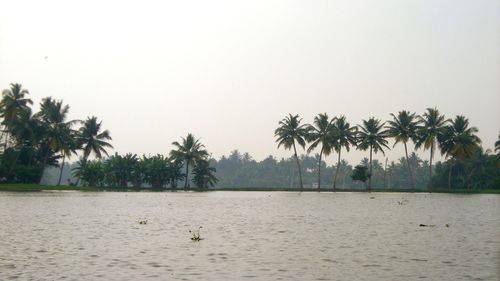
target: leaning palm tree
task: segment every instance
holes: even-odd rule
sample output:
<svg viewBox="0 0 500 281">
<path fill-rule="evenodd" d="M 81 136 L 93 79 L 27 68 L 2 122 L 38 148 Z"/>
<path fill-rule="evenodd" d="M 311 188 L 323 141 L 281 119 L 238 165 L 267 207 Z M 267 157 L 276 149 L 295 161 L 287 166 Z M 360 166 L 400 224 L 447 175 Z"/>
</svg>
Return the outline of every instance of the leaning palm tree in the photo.
<svg viewBox="0 0 500 281">
<path fill-rule="evenodd" d="M 481 140 L 475 135 L 479 130 L 475 127 L 469 127 L 469 120 L 463 116 L 456 116 L 454 120 L 451 121 L 450 125 L 446 126 L 443 134 L 438 136 L 438 141 L 441 149 L 441 153 L 447 158 L 452 158 L 449 162 L 448 189 L 451 189 L 451 175 L 454 161 L 461 161 L 472 158 L 476 149 L 480 146 Z"/>
<path fill-rule="evenodd" d="M 416 141 L 416 133 L 419 127 L 419 122 L 415 114 L 405 110 L 398 112 L 397 116 L 392 113 L 390 115 L 392 116 L 393 120 L 388 121 L 387 132 L 388 132 L 388 136 L 394 138 L 394 143 L 393 147 L 395 147 L 397 143 L 402 142 L 404 145 L 409 179 L 411 184 L 412 190 L 415 190 L 415 186 L 408 155 L 407 143 L 411 140 Z"/>
<path fill-rule="evenodd" d="M 337 118 L 334 124 L 334 130 L 331 131 L 336 135 L 333 137 L 334 141 L 334 146 L 335 150 L 338 154 L 338 158 L 336 170 L 333 183 L 333 191 L 337 190 L 336 189 L 336 185 L 337 177 L 340 171 L 339 171 L 341 160 L 341 151 L 342 147 L 346 147 L 348 153 L 351 145 L 355 147 L 357 140 L 357 126 L 351 127 L 350 125 L 346 120 L 346 116 L 342 116 Z"/>
<path fill-rule="evenodd" d="M 181 160 L 185 162 L 185 183 L 184 188 L 190 187 L 189 180 L 189 165 L 193 166 L 199 161 L 205 160 L 209 155 L 203 144 L 201 144 L 200 140 L 195 138 L 190 132 L 186 138 L 182 138 L 182 143 L 176 142 L 171 143 L 176 147 L 176 150 L 172 150 L 170 154 L 172 158 L 179 161 Z"/>
<path fill-rule="evenodd" d="M 358 149 L 363 150 L 370 150 L 369 168 L 368 191 L 371 191 L 372 165 L 372 152 L 376 152 L 381 151 L 384 155 L 383 147 L 388 148 L 387 133 L 383 128 L 385 123 L 381 123 L 381 121 L 372 117 L 367 120 L 363 120 L 363 125 L 359 126 L 360 130 L 357 137 L 358 139 Z"/>
<path fill-rule="evenodd" d="M 108 130 L 101 131 L 101 127 L 102 121 L 100 122 L 97 121 L 97 117 L 93 116 L 87 118 L 83 123 L 82 127 L 80 127 L 79 132 L 78 141 L 83 151 L 83 161 L 86 161 L 93 152 L 96 158 L 101 159 L 103 155 L 109 156 L 105 148 L 114 148 L 108 141 L 112 139 Z"/>
<path fill-rule="evenodd" d="M 421 125 L 417 131 L 417 141 L 415 147 L 418 150 L 422 145 L 425 150 L 430 149 L 429 170 L 429 181 L 432 177 L 432 162 L 436 145 L 437 140 L 439 136 L 443 134 L 447 124 L 450 121 L 444 117 L 446 116 L 440 114 L 436 108 L 427 108 L 427 111 L 421 116 L 419 116 L 419 120 Z"/>
<path fill-rule="evenodd" d="M 297 154 L 296 146 L 296 142 L 305 149 L 305 139 L 308 134 L 308 130 L 307 125 L 300 125 L 302 119 L 297 115 L 290 114 L 279 122 L 279 127 L 275 131 L 275 137 L 277 137 L 278 149 L 282 144 L 285 149 L 289 149 L 293 147 L 294 151 L 294 157 L 295 157 L 298 169 L 300 182 L 300 186 L 301 192 L 303 189 L 303 185 L 301 169 Z"/>
<path fill-rule="evenodd" d="M 4 126 L 5 136 L 4 151 L 7 147 L 9 136 L 9 130 L 12 125 L 14 121 L 22 111 L 26 111 L 29 107 L 29 105 L 33 104 L 32 100 L 26 97 L 29 93 L 28 90 L 22 88 L 22 84 L 12 83 L 10 85 L 10 89 L 5 89 L 2 93 L 2 99 L 0 102 L 0 116 L 3 120 L 2 122 Z"/>
<path fill-rule="evenodd" d="M 326 113 L 322 113 L 324 114 L 320 114 L 314 118 L 314 125 L 310 125 L 306 128 L 309 132 L 306 139 L 311 143 L 307 151 L 308 154 L 313 150 L 320 145 L 321 147 L 319 155 L 318 166 L 318 191 L 321 191 L 321 171 L 322 155 L 328 156 L 333 150 L 333 135 L 332 130 L 334 130 L 333 122 L 336 121 L 334 117 L 331 121 Z"/>
</svg>

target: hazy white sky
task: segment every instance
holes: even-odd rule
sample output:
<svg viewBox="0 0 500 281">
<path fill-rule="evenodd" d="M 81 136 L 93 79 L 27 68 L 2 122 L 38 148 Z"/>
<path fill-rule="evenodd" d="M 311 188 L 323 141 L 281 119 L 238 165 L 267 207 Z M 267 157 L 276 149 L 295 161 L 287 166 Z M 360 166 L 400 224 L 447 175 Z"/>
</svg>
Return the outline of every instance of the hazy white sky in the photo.
<svg viewBox="0 0 500 281">
<path fill-rule="evenodd" d="M 77 119 L 96 114 L 111 133 L 116 151 L 142 154 L 169 153 L 171 143 L 190 132 L 195 134 L 217 158 L 235 148 L 248 152 L 258 160 L 270 155 L 289 156 L 290 152 L 276 149 L 273 132 L 279 120 L 289 113 L 299 114 L 309 123 L 317 113 L 328 112 L 331 116 L 345 114 L 353 125 L 371 116 L 387 120 L 390 113 L 405 109 L 422 113 L 426 107 L 436 107 L 449 117 L 459 114 L 466 115 L 479 130 L 484 147 L 492 148 L 500 129 L 500 0 L 418 0 L 274 1 L 270 0 L 236 1 L 46 1 L 0 0 L 0 88 L 5 89 L 14 81 L 24 85 L 37 105 L 45 95 L 62 99 L 71 106 L 71 117 Z M 345 158 L 357 162 L 368 153 L 352 152 Z M 402 156 L 402 149 L 386 153 L 390 160 Z M 420 153 L 425 160 L 429 155 Z"/>
</svg>

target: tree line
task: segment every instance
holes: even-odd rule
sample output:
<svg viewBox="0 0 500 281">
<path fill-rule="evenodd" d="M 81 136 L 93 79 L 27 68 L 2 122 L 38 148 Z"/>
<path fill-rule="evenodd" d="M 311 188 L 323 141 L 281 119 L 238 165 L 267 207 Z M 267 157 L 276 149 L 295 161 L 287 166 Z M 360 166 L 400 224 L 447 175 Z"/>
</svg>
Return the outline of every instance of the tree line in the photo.
<svg viewBox="0 0 500 281">
<path fill-rule="evenodd" d="M 223 156 L 220 160 L 211 159 L 203 144 L 190 133 L 179 142 L 173 142 L 174 149 L 168 155 L 138 156 L 134 154 L 108 155 L 107 150 L 113 148 L 109 131 L 102 128 L 102 122 L 93 116 L 82 120 L 68 120 L 69 106 L 51 97 L 42 99 L 38 113 L 32 110 L 33 101 L 29 97 L 29 92 L 19 84 L 11 84 L 9 89 L 4 89 L 0 103 L 0 182 L 19 183 L 41 183 L 46 168 L 58 167 L 55 184 L 61 185 L 66 159 L 79 154 L 82 158 L 70 168 L 74 179 L 71 183 L 107 187 L 134 187 L 149 186 L 155 188 L 175 187 L 182 182 L 185 188 L 189 188 L 191 183 L 200 188 L 216 187 L 290 187 L 298 185 L 302 190 L 305 182 L 320 189 L 323 182 L 331 185 L 333 191 L 337 188 L 362 188 L 367 181 L 366 188 L 408 188 L 414 189 L 435 188 L 496 188 L 500 187 L 499 172 L 500 134 L 495 146 L 496 155 L 482 149 L 480 140 L 477 136 L 478 129 L 470 125 L 466 117 L 459 115 L 452 119 L 447 118 L 434 108 L 429 108 L 421 115 L 404 110 L 390 115 L 391 119 L 385 122 L 373 117 L 362 121 L 360 125 L 351 125 L 344 116 L 330 118 L 326 113 L 316 115 L 312 124 L 304 124 L 299 116 L 290 114 L 280 121 L 274 133 L 279 147 L 293 150 L 292 158 L 278 160 L 271 156 L 257 163 L 248 153 L 241 155 L 236 150 L 228 157 Z M 403 144 L 406 157 L 385 164 L 373 159 L 373 154 L 385 152 L 392 138 L 394 145 Z M 354 167 L 341 158 L 342 152 L 349 152 L 351 148 L 369 152 L 368 157 Z M 420 159 L 416 153 L 407 151 L 411 148 L 429 150 L 430 156 L 428 161 Z M 329 167 L 324 163 L 324 157 L 337 153 L 336 165 Z M 445 156 L 445 161 L 433 165 L 433 158 L 436 152 Z M 298 155 L 298 148 L 305 149 L 306 155 Z M 48 169 L 52 178 L 54 169 Z M 311 156 L 313 150 L 319 153 Z M 215 176 L 216 170 L 220 180 Z"/>
<path fill-rule="evenodd" d="M 207 149 L 192 134 L 173 144 L 176 149 L 171 151 L 169 157 L 159 155 L 138 157 L 132 154 L 108 156 L 107 149 L 112 149 L 110 131 L 102 129 L 102 122 L 93 116 L 83 120 L 68 120 L 70 106 L 51 97 L 42 98 L 39 112 L 33 112 L 33 102 L 29 97 L 29 91 L 23 88 L 21 84 L 14 83 L 7 89 L 3 90 L 0 105 L 1 132 L 0 137 L 0 182 L 15 183 L 41 183 L 46 167 L 59 167 L 57 185 L 61 184 L 65 161 L 80 152 L 82 156 L 72 171 L 77 180 L 72 184 L 81 184 L 96 186 L 123 187 L 133 186 L 137 187 L 144 183 L 156 188 L 162 188 L 169 183 L 173 187 L 177 187 L 177 181 L 184 180 L 184 187 L 190 187 L 190 166 L 194 176 L 191 181 L 198 187 L 213 186 L 217 181 L 214 168 L 209 166 Z M 183 165 L 185 166 L 185 173 L 180 172 Z M 96 160 L 89 160 L 92 155 Z"/>
<path fill-rule="evenodd" d="M 498 186 L 498 171 L 500 167 L 498 155 L 490 155 L 491 151 L 483 151 L 480 138 L 476 135 L 478 131 L 477 127 L 470 126 L 468 118 L 459 114 L 453 119 L 448 119 L 435 108 L 427 108 L 425 112 L 421 115 L 405 110 L 390 114 L 391 118 L 386 123 L 374 117 L 362 121 L 361 125 L 350 125 L 345 116 L 330 118 L 327 113 L 317 114 L 312 124 L 305 124 L 299 116 L 290 114 L 280 121 L 275 131 L 276 143 L 288 150 L 292 149 L 299 176 L 299 187 L 303 190 L 303 183 L 301 163 L 297 153 L 297 147 L 307 149 L 307 153 L 319 148 L 317 163 L 317 189 L 321 191 L 321 178 L 322 156 L 328 156 L 336 152 L 338 156 L 336 171 L 330 174 L 333 179 L 332 188 L 335 192 L 340 167 L 342 148 L 348 152 L 352 147 L 364 151 L 369 151 L 369 161 L 356 166 L 352 171 L 351 178 L 363 182 L 368 181 L 366 188 L 370 192 L 374 173 L 373 154 L 379 153 L 385 154 L 384 150 L 389 149 L 389 140 L 393 139 L 395 147 L 400 142 L 405 148 L 405 173 L 412 190 L 415 190 L 415 172 L 412 168 L 408 151 L 408 145 L 413 144 L 415 150 L 421 149 L 430 151 L 428 167 L 429 187 L 433 187 L 438 181 L 441 187 L 446 186 L 451 189 L 452 183 L 457 183 L 457 177 L 461 178 L 461 186 L 468 188 L 478 185 L 478 180 L 484 186 L 495 187 L 495 180 Z M 439 173 L 439 177 L 433 177 L 433 159 L 437 151 L 446 157 L 445 168 L 442 163 L 436 169 Z M 443 184 L 442 173 L 445 169 L 448 175 L 446 185 Z M 500 134 L 499 139 L 495 144 L 495 151 L 500 152 Z"/>
<path fill-rule="evenodd" d="M 209 165 L 208 156 L 209 155 L 203 144 L 191 134 L 188 134 L 186 138 L 182 138 L 181 143 L 177 142 L 172 142 L 176 149 L 172 150 L 169 156 L 159 154 L 152 156 L 145 156 L 139 157 L 135 154 L 130 153 L 123 155 L 116 153 L 104 160 L 84 161 L 79 161 L 72 169 L 74 176 L 82 180 L 84 185 L 99 187 L 138 188 L 149 187 L 156 189 L 164 189 L 168 187 L 175 190 L 178 186 L 178 183 L 184 181 L 184 189 L 191 188 L 191 182 L 198 188 L 205 188 L 212 187 L 219 181 L 215 174 L 216 170 Z M 190 179 L 190 172 L 194 175 Z"/>
</svg>

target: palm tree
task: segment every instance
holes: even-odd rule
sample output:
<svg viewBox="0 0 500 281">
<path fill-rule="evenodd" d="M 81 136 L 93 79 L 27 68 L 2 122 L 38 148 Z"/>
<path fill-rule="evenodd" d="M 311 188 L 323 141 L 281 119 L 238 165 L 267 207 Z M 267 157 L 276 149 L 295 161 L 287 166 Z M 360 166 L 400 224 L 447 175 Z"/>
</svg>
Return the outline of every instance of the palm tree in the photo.
<svg viewBox="0 0 500 281">
<path fill-rule="evenodd" d="M 93 153 L 96 158 L 101 159 L 104 155 L 109 156 L 105 148 L 113 148 L 113 146 L 107 141 L 112 139 L 108 130 L 101 131 L 102 121 L 100 122 L 97 121 L 97 117 L 93 116 L 87 118 L 83 123 L 82 127 L 80 127 L 78 134 L 78 145 L 83 151 L 82 163 L 86 162 L 89 156 Z M 79 177 L 74 185 L 78 186 L 80 179 Z"/>
<path fill-rule="evenodd" d="M 10 89 L 5 89 L 2 93 L 2 99 L 0 102 L 0 117 L 4 119 L 2 122 L 5 128 L 5 135 L 4 151 L 7 147 L 9 136 L 9 129 L 12 125 L 13 121 L 18 117 L 21 112 L 27 110 L 31 104 L 33 104 L 32 100 L 26 97 L 29 93 L 28 90 L 22 88 L 22 84 L 12 83 L 10 85 Z"/>
<path fill-rule="evenodd" d="M 101 131 L 102 121 L 100 122 L 97 121 L 97 117 L 93 116 L 87 118 L 83 123 L 82 127 L 79 130 L 78 142 L 79 142 L 82 148 L 83 152 L 83 160 L 86 161 L 92 152 L 96 158 L 101 159 L 103 155 L 109 156 L 105 148 L 114 148 L 108 141 L 112 139 L 108 130 Z"/>
<path fill-rule="evenodd" d="M 334 122 L 335 118 L 330 120 L 327 114 L 323 113 L 324 114 L 320 114 L 314 118 L 314 125 L 309 125 L 306 129 L 310 132 L 307 136 L 307 140 L 311 143 L 307 151 L 308 154 L 313 150 L 319 145 L 321 145 L 321 149 L 319 154 L 318 167 L 318 191 L 322 190 L 321 189 L 321 171 L 322 155 L 328 156 L 333 150 L 332 131 L 334 128 L 332 123 Z"/>
<path fill-rule="evenodd" d="M 302 175 L 300 165 L 297 154 L 296 146 L 296 142 L 305 149 L 305 139 L 308 134 L 308 130 L 306 125 L 300 125 L 302 119 L 297 115 L 290 114 L 279 122 L 279 127 L 275 131 L 275 137 L 277 137 L 278 149 L 282 144 L 285 149 L 289 149 L 293 147 L 294 151 L 294 155 L 298 168 L 300 183 L 300 188 L 302 192 L 303 186 Z"/>
<path fill-rule="evenodd" d="M 184 188 L 190 187 L 189 180 L 188 182 L 189 174 L 189 167 L 190 165 L 194 166 L 197 161 L 205 160 L 208 156 L 208 152 L 204 149 L 205 145 L 201 144 L 200 140 L 195 138 L 190 132 L 186 138 L 182 138 L 182 144 L 175 142 L 171 143 L 176 147 L 176 150 L 172 150 L 170 154 L 173 159 L 177 160 L 181 160 L 185 162 L 185 167 L 186 171 Z"/>
<path fill-rule="evenodd" d="M 337 190 L 336 189 L 336 183 L 340 165 L 341 159 L 341 151 L 342 147 L 346 147 L 348 153 L 351 145 L 355 147 L 357 140 L 356 138 L 357 134 L 357 126 L 351 127 L 347 121 L 345 116 L 340 116 L 342 117 L 337 118 L 334 124 L 334 129 L 333 131 L 335 135 L 334 140 L 334 148 L 338 154 L 338 158 L 336 170 L 334 179 L 333 184 L 333 191 Z"/>
<path fill-rule="evenodd" d="M 370 149 L 369 170 L 368 191 L 371 191 L 372 165 L 372 151 L 376 153 L 380 151 L 385 155 L 382 147 L 389 148 L 387 139 L 386 141 L 387 133 L 383 128 L 385 123 L 381 123 L 381 121 L 372 117 L 367 120 L 363 120 L 363 125 L 358 127 L 361 129 L 358 133 L 358 149 L 365 150 Z"/>
<path fill-rule="evenodd" d="M 416 133 L 419 127 L 419 122 L 417 119 L 416 114 L 405 110 L 398 112 L 397 116 L 392 113 L 390 115 L 392 116 L 393 120 L 388 121 L 387 131 L 389 137 L 393 137 L 395 141 L 393 147 L 395 147 L 397 143 L 402 142 L 404 145 L 409 179 L 411 184 L 412 190 L 415 190 L 415 186 L 408 155 L 407 142 L 411 140 L 416 141 Z"/>
<path fill-rule="evenodd" d="M 452 120 L 450 125 L 446 126 L 443 134 L 439 135 L 438 138 L 442 154 L 447 158 L 451 157 L 456 161 L 461 161 L 471 158 L 481 142 L 481 140 L 475 135 L 479 130 L 475 127 L 469 127 L 469 121 L 466 117 L 458 115 Z M 448 189 L 451 189 L 451 177 L 453 165 L 452 159 L 450 159 L 449 164 Z"/>
<path fill-rule="evenodd" d="M 49 154 L 52 152 L 61 152 L 64 159 L 65 154 L 64 150 L 68 151 L 72 141 L 74 141 L 71 135 L 72 127 L 79 120 L 66 121 L 69 110 L 69 105 L 63 105 L 62 100 L 58 101 L 49 97 L 43 99 L 40 107 L 40 111 L 35 116 L 40 119 L 45 128 L 45 138 L 44 142 L 45 154 L 43 161 L 42 168 L 46 166 Z M 40 177 L 40 181 L 41 181 L 43 174 L 43 168 Z"/>
<path fill-rule="evenodd" d="M 421 125 L 417 131 L 417 136 L 416 149 L 418 149 L 423 145 L 424 150 L 430 149 L 429 170 L 429 182 L 432 177 L 432 162 L 434 155 L 435 148 L 438 137 L 443 134 L 449 119 L 446 119 L 444 115 L 441 115 L 437 109 L 427 108 L 427 111 L 422 115 L 424 116 L 419 116 L 419 120 L 422 125 Z"/>
</svg>

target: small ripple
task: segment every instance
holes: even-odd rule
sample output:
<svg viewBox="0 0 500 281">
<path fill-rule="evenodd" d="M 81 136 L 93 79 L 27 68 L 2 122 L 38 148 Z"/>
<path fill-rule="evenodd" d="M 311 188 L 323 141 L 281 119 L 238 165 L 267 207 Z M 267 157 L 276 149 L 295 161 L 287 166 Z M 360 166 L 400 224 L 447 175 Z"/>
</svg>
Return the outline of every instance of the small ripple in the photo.
<svg viewBox="0 0 500 281">
<path fill-rule="evenodd" d="M 381 267 L 381 265 L 375 264 L 365 264 L 367 265 L 363 265 L 363 267 Z"/>
<path fill-rule="evenodd" d="M 413 259 L 409 259 L 413 261 L 427 262 L 429 260 L 423 259 L 411 258 Z"/>
</svg>

